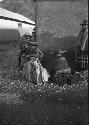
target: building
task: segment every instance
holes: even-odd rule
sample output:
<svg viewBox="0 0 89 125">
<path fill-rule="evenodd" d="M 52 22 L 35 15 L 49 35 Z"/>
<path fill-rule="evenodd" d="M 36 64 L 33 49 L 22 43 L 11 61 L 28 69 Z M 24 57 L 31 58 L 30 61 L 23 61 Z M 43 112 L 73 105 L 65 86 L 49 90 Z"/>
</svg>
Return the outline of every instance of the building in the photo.
<svg viewBox="0 0 89 125">
<path fill-rule="evenodd" d="M 5 45 L 7 40 L 7 42 L 12 41 L 18 41 L 21 35 L 22 36 L 24 33 L 29 32 L 31 35 L 32 33 L 32 32 L 35 26 L 35 22 L 30 20 L 22 15 L 12 12 L 2 8 L 0 8 L 0 44 L 4 44 L 5 42 Z"/>
</svg>

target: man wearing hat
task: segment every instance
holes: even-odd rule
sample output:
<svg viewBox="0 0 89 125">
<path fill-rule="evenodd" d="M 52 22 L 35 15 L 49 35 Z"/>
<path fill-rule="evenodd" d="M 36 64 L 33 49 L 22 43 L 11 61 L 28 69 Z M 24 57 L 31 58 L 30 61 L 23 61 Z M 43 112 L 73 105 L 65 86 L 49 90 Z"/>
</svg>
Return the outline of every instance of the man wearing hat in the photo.
<svg viewBox="0 0 89 125">
<path fill-rule="evenodd" d="M 80 45 L 76 48 L 76 52 L 75 55 L 76 53 L 75 57 L 76 69 L 78 71 L 82 71 L 87 69 L 88 67 L 88 21 L 86 20 L 82 20 L 84 21 L 80 24 L 82 27 L 82 28 L 79 33 L 78 37 L 80 42 Z"/>
</svg>

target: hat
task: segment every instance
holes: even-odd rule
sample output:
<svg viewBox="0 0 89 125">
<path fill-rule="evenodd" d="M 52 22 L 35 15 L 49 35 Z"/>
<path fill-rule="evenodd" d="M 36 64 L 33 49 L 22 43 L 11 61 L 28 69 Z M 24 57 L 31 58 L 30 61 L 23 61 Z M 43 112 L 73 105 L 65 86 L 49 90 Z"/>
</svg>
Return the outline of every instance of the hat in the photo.
<svg viewBox="0 0 89 125">
<path fill-rule="evenodd" d="M 62 54 L 63 53 L 67 51 L 63 51 L 59 49 L 58 52 L 58 54 Z"/>
<path fill-rule="evenodd" d="M 87 25 L 88 25 L 88 20 L 83 20 L 83 21 L 80 25 L 84 26 Z"/>
<path fill-rule="evenodd" d="M 36 42 L 32 41 L 29 41 L 29 45 L 34 46 L 38 46 Z"/>
<path fill-rule="evenodd" d="M 31 36 L 32 35 L 28 32 L 26 32 L 23 36 L 27 35 Z"/>
<path fill-rule="evenodd" d="M 36 27 L 34 27 L 33 31 L 36 32 Z"/>
<path fill-rule="evenodd" d="M 58 52 L 57 57 L 61 57 L 64 52 L 65 52 L 67 51 L 63 51 L 59 49 Z"/>
<path fill-rule="evenodd" d="M 25 38 L 26 37 L 30 39 L 32 38 L 31 34 L 27 32 L 28 33 L 26 33 L 21 37 Z"/>
</svg>

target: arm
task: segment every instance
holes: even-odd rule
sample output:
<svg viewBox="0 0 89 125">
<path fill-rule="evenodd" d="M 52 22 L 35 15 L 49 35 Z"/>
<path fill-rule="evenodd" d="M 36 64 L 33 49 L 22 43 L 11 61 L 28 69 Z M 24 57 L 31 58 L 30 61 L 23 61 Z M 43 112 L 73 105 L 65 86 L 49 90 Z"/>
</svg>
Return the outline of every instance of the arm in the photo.
<svg viewBox="0 0 89 125">
<path fill-rule="evenodd" d="M 39 58 L 43 58 L 44 55 L 38 47 L 37 49 L 37 53 L 39 56 Z"/>
<path fill-rule="evenodd" d="M 81 40 L 81 50 L 83 51 L 85 48 L 88 37 L 88 32 L 87 32 L 83 34 L 83 36 Z"/>
</svg>

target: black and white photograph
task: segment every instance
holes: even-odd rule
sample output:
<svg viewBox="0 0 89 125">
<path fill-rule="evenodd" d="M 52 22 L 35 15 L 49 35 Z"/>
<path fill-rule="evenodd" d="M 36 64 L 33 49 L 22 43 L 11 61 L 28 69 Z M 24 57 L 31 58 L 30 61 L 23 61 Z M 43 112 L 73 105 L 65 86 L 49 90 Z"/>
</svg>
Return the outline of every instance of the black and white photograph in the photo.
<svg viewBox="0 0 89 125">
<path fill-rule="evenodd" d="M 88 62 L 88 0 L 0 0 L 0 125 L 88 125 Z"/>
</svg>

